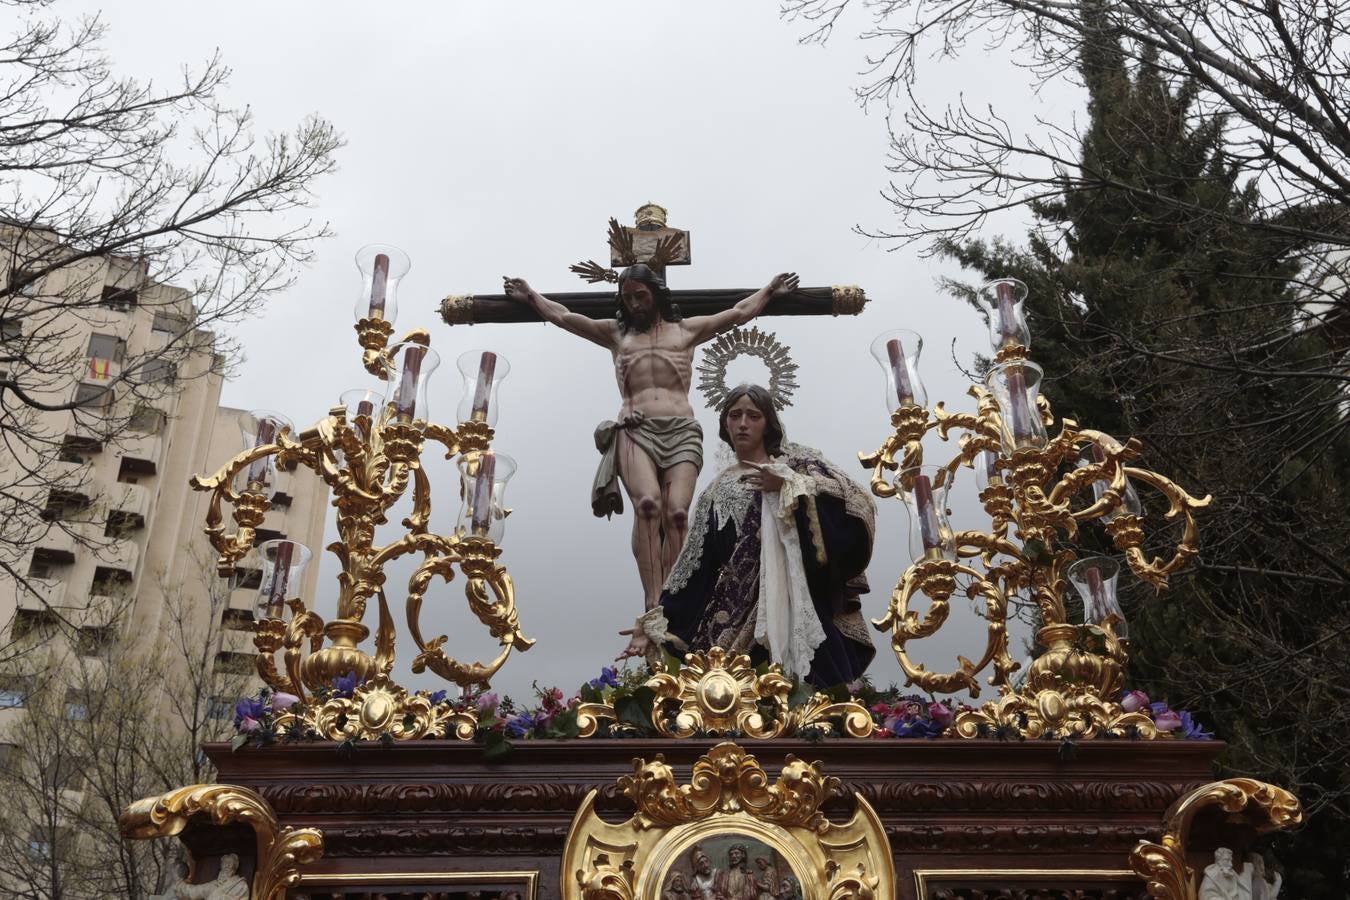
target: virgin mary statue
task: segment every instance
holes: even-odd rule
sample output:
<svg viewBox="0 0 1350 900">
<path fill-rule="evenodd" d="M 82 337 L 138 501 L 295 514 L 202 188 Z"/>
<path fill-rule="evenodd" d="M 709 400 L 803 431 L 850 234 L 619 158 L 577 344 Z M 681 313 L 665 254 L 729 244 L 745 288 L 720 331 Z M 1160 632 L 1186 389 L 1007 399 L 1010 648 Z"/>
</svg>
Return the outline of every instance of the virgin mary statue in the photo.
<svg viewBox="0 0 1350 900">
<path fill-rule="evenodd" d="M 788 442 L 768 391 L 756 385 L 742 385 L 730 391 L 719 412 L 719 436 L 732 447 L 738 462 L 721 472 L 699 496 L 690 518 L 688 537 L 664 587 L 659 606 L 644 614 L 625 656 L 644 653 L 654 639 L 678 654 L 715 647 L 750 655 L 753 664 L 768 660 L 780 664 L 786 676 L 803 678 L 820 688 L 858 679 L 875 653 L 857 598 L 868 590 L 864 574 L 872 549 L 875 509 L 869 494 L 814 449 Z"/>
</svg>

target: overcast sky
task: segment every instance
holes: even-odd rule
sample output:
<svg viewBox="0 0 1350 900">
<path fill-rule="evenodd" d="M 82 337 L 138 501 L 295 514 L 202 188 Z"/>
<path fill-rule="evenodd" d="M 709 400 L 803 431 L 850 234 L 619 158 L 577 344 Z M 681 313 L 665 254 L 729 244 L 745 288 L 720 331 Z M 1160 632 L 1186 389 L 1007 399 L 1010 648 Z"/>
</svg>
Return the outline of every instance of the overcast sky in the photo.
<svg viewBox="0 0 1350 900">
<path fill-rule="evenodd" d="M 162 79 L 220 49 L 233 71 L 227 97 L 254 110 L 261 130 L 288 128 L 312 112 L 330 118 L 347 139 L 337 174 L 318 184 L 315 213 L 335 230 L 289 295 L 237 330 L 249 357 L 222 397 L 225 405 L 281 410 L 302 425 L 319 418 L 345 389 L 371 384 L 360 364 L 350 312 L 360 283 L 351 258 L 364 243 L 392 242 L 412 256 L 396 331 L 426 326 L 443 361 L 432 383 L 433 416 L 451 423 L 461 390 L 454 359 L 470 348 L 492 348 L 510 359 L 495 448 L 518 459 L 503 559 L 515 579 L 521 626 L 539 644 L 509 661 L 493 686 L 521 697 L 534 679 L 572 689 L 613 658 L 625 642 L 615 634 L 641 611 L 641 591 L 629 548 L 630 519 L 596 520 L 588 509 L 596 458 L 591 431 L 620 405 L 608 353 L 548 325 L 446 327 L 436 313 L 444 294 L 498 292 L 502 274 L 524 276 L 542 292 L 587 289 L 566 267 L 582 258 L 606 259 L 606 218 L 631 224 L 633 210 L 649 199 L 669 207 L 671 224 L 692 231 L 693 266 L 670 270 L 672 287 L 758 287 L 779 270 L 795 270 L 807 286 L 859 283 L 873 301 L 859 318 L 763 318 L 759 323 L 792 347 L 802 387 L 784 417 L 791 439 L 813 445 L 863 479 L 856 455 L 879 444 L 889 429 L 880 372 L 867 350 L 874 334 L 900 326 L 924 333 L 923 373 L 931 400 L 971 409 L 957 361 L 965 365 L 985 346 L 984 327 L 971 311 L 939 292 L 935 279 L 953 268 L 858 236 L 852 226 L 886 227 L 886 130 L 882 110 L 861 111 L 851 97 L 865 48 L 843 32 L 826 48 L 797 44 L 801 26 L 780 21 L 775 2 L 235 3 L 225 8 L 174 2 L 121 2 L 104 10 L 112 55 L 123 74 Z M 1071 115 L 1075 92 L 1031 94 L 1023 73 L 972 53 L 959 65 L 929 65 L 924 96 L 990 102 L 1012 117 Z M 452 655 L 487 659 L 495 645 L 467 613 L 459 579 L 428 594 L 423 632 L 449 630 Z M 894 500 L 882 503 L 865 613 L 875 618 L 906 563 L 906 515 Z M 980 624 L 959 601 L 952 623 L 915 656 L 945 671 L 959 652 L 977 658 L 984 643 Z M 433 456 L 434 530 L 450 531 L 458 503 L 454 468 Z M 715 415 L 694 398 L 707 439 L 702 486 L 717 472 Z M 885 635 L 878 634 L 874 679 L 885 685 L 900 675 Z M 325 559 L 318 608 L 332 610 L 335 565 Z M 401 625 L 402 574 L 390 572 L 391 598 Z M 416 651 L 400 633 L 403 666 Z M 956 527 L 982 527 L 973 516 Z"/>
</svg>

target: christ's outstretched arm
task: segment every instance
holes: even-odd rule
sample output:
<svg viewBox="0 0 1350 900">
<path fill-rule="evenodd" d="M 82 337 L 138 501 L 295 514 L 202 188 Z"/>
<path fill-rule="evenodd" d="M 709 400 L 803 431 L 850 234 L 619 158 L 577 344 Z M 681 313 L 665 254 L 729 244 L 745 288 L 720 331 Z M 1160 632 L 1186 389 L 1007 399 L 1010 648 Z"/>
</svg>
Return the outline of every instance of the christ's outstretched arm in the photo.
<svg viewBox="0 0 1350 900">
<path fill-rule="evenodd" d="M 564 306 L 543 296 L 529 286 L 524 279 L 504 276 L 504 292 L 508 298 L 528 305 L 544 319 L 570 332 L 612 350 L 615 340 L 615 320 L 596 320 L 570 311 Z"/>
<path fill-rule="evenodd" d="M 702 343 L 725 331 L 748 322 L 761 313 L 773 298 L 786 295 L 797 289 L 799 281 L 796 273 L 779 273 L 766 286 L 744 298 L 731 308 L 711 315 L 694 317 L 685 320 L 684 326 L 694 344 Z"/>
</svg>

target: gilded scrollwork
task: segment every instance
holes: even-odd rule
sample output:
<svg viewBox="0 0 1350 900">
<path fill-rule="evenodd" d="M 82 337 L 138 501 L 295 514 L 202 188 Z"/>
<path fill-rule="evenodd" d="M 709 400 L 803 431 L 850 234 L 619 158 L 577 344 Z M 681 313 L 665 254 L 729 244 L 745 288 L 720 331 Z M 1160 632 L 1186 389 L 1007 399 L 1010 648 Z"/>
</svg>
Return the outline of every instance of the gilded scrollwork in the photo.
<svg viewBox="0 0 1350 900">
<path fill-rule="evenodd" d="M 1164 816 L 1163 833 L 1161 842 L 1141 841 L 1130 854 L 1130 865 L 1146 882 L 1149 896 L 1157 900 L 1198 900 L 1197 874 L 1187 861 L 1187 841 L 1192 822 L 1199 811 L 1209 807 L 1217 807 L 1230 816 L 1245 814 L 1258 832 L 1287 829 L 1298 825 L 1303 817 L 1301 805 L 1293 794 L 1277 786 L 1249 778 L 1234 778 L 1207 784 L 1190 792 L 1173 803 Z"/>
<path fill-rule="evenodd" d="M 215 826 L 237 823 L 249 826 L 255 834 L 255 867 L 250 896 L 256 900 L 283 900 L 289 888 L 298 883 L 302 867 L 316 862 L 323 853 L 323 834 L 318 829 L 283 827 L 266 801 L 250 789 L 226 784 L 189 786 L 137 801 L 126 808 L 119 818 L 119 829 L 125 839 L 147 839 L 179 835 L 194 817 L 205 816 Z"/>
<path fill-rule="evenodd" d="M 299 598 L 286 598 L 291 618 L 262 618 L 255 633 L 259 673 L 271 688 L 303 697 L 352 674 L 358 682 L 389 674 L 395 662 L 396 626 L 385 589 L 384 564 L 411 552 L 424 555 L 409 583 L 405 603 L 408 626 L 418 650 L 413 671 L 428 669 L 462 686 L 486 685 L 514 650 L 527 650 L 534 643 L 520 631 L 513 584 L 494 542 L 484 535 L 436 535 L 428 532 L 431 513 L 431 486 L 420 462 L 428 438 L 444 447 L 448 458 L 461 455 L 471 459 L 489 449 L 494 430 L 477 418 L 455 428 L 400 416 L 380 404 L 350 413 L 345 406 L 332 407 L 327 416 L 293 437 L 288 428 L 280 429 L 274 442 L 241 452 L 210 477 L 193 476 L 192 488 L 210 493 L 205 530 L 218 554 L 217 570 L 227 575 L 251 548 L 270 503 L 264 490 L 233 490 L 236 474 L 260 459 L 274 457 L 278 465 L 299 464 L 314 471 L 332 489 L 339 539 L 328 546 L 340 564 L 336 617 L 326 623 Z M 420 625 L 423 597 L 434 577 L 450 581 L 456 570 L 464 575 L 466 604 L 500 644 L 500 652 L 488 662 L 461 662 L 446 654 L 443 635 L 424 641 Z M 364 319 L 356 326 L 366 368 L 385 379 L 393 367 L 387 346 L 393 327 L 384 319 Z M 404 713 L 417 721 L 382 730 L 402 737 L 435 732 L 443 724 L 411 700 L 401 701 Z M 413 509 L 401 522 L 407 533 L 385 545 L 376 544 L 376 530 L 411 487 Z M 326 718 L 317 731 L 348 736 L 348 732 L 369 733 L 368 724 L 333 725 Z M 361 646 L 372 634 L 364 619 L 372 597 L 377 606 L 373 655 Z M 402 342 L 429 345 L 429 334 L 416 328 Z M 227 534 L 222 509 L 226 503 L 234 508 L 235 530 Z M 284 673 L 277 664 L 276 653 L 284 652 Z"/>
<path fill-rule="evenodd" d="M 809 763 L 789 755 L 775 780 L 755 758 L 734 742 L 719 743 L 695 762 L 688 783 L 681 783 L 674 770 L 660 757 L 633 760 L 633 773 L 617 780 L 620 791 L 635 805 L 632 817 L 620 824 L 605 823 L 595 812 L 596 790 L 585 797 L 569 832 L 562 859 L 563 900 L 657 900 L 672 859 L 704 839 L 731 834 L 750 837 L 769 844 L 802 880 L 805 895 L 839 900 L 868 900 L 895 895 L 895 874 L 885 830 L 875 812 L 860 795 L 854 795 L 857 810 L 844 825 L 827 820 L 820 809 L 826 801 L 842 794 L 838 779 L 823 773 L 819 763 Z"/>
</svg>

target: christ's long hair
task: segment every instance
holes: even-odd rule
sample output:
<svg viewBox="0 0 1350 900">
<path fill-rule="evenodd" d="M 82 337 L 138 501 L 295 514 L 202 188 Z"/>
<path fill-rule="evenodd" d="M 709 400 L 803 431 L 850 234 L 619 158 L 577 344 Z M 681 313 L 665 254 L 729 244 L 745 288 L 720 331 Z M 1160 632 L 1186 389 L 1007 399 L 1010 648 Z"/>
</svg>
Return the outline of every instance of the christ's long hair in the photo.
<svg viewBox="0 0 1350 900">
<path fill-rule="evenodd" d="M 662 320 L 669 322 L 679 322 L 682 317 L 678 307 L 673 301 L 672 295 L 662 276 L 646 264 L 638 263 L 623 270 L 618 277 L 617 288 L 617 306 L 616 317 L 620 330 L 626 332 L 635 328 L 630 320 L 622 299 L 623 286 L 630 278 L 647 285 L 653 295 L 656 305 L 657 313 Z"/>
</svg>

